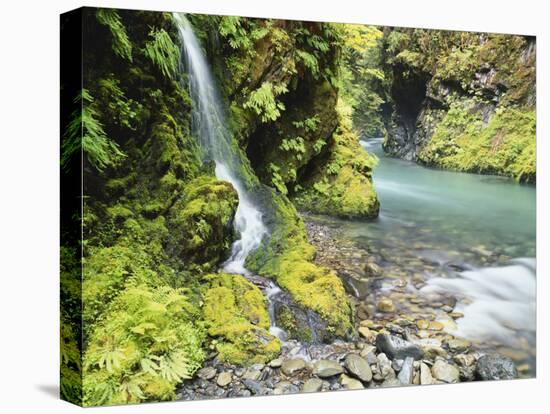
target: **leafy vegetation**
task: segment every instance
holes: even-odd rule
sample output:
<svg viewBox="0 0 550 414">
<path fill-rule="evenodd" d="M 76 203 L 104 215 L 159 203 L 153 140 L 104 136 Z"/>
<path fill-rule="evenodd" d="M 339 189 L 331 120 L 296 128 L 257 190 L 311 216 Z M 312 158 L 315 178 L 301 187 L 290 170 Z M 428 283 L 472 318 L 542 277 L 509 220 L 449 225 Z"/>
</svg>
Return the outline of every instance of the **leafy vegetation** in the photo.
<svg viewBox="0 0 550 414">
<path fill-rule="evenodd" d="M 118 13 L 115 9 L 108 9 L 100 8 L 102 9 L 97 9 L 96 14 L 97 19 L 102 25 L 106 26 L 110 30 L 112 37 L 112 48 L 115 54 L 132 62 L 132 44 L 130 41 L 125 28 Z"/>
<path fill-rule="evenodd" d="M 98 113 L 93 104 L 94 100 L 87 89 L 82 89 L 81 93 L 76 97 L 74 101 L 78 109 L 74 110 L 71 120 L 64 133 L 61 150 L 61 164 L 63 168 L 67 169 L 70 161 L 75 155 L 81 151 L 85 153 L 90 164 L 100 171 L 108 167 L 114 166 L 125 157 L 118 144 L 106 136 L 103 126 L 98 119 Z"/>
<path fill-rule="evenodd" d="M 174 386 L 192 375 L 201 365 L 204 358 L 204 353 L 201 347 L 204 338 L 201 329 L 192 323 L 198 316 L 197 309 L 189 303 L 185 295 L 185 290 L 167 287 L 151 288 L 146 285 L 130 282 L 127 288 L 111 303 L 103 321 L 96 326 L 90 338 L 84 358 L 84 405 L 92 405 L 133 403 L 148 399 L 159 400 L 174 399 Z"/>
<path fill-rule="evenodd" d="M 231 184 L 214 178 L 214 165 L 204 160 L 192 127 L 193 104 L 187 90 L 187 77 L 180 70 L 180 41 L 170 13 L 83 9 L 86 25 L 83 82 L 66 119 L 61 148 L 62 178 L 68 181 L 76 171 L 69 170 L 84 155 L 84 198 L 63 199 L 63 210 L 78 227 L 61 238 L 61 392 L 64 399 L 89 406 L 175 399 L 176 388 L 194 375 L 212 353 L 223 362 L 239 365 L 268 362 L 280 353 L 281 341 L 269 333 L 270 321 L 263 292 L 243 276 L 218 272 L 236 238 L 233 223 L 239 196 Z M 209 56 L 229 112 L 227 129 L 240 162 L 240 177 L 260 205 L 270 231 L 263 244 L 246 259 L 248 270 L 273 279 L 302 308 L 315 312 L 328 329 L 324 340 L 354 337 L 354 309 L 336 272 L 314 263 L 315 253 L 297 209 L 350 218 L 374 218 L 380 207 L 371 177 L 378 160 L 359 145 L 359 135 L 373 136 L 392 131 L 405 117 L 419 127 L 418 162 L 449 169 L 511 175 L 521 182 L 536 182 L 536 162 L 533 58 L 524 37 L 441 32 L 236 17 L 194 15 L 189 17 Z M 313 332 L 300 330 L 290 309 L 279 314 L 281 323 L 293 336 L 310 341 Z M 423 90 L 416 107 L 402 100 L 418 90 Z"/>
<path fill-rule="evenodd" d="M 175 77 L 180 60 L 180 50 L 173 41 L 168 33 L 163 29 L 152 29 L 149 35 L 152 39 L 146 42 L 145 45 L 144 53 L 160 70 L 164 76 L 171 78 Z"/>
</svg>

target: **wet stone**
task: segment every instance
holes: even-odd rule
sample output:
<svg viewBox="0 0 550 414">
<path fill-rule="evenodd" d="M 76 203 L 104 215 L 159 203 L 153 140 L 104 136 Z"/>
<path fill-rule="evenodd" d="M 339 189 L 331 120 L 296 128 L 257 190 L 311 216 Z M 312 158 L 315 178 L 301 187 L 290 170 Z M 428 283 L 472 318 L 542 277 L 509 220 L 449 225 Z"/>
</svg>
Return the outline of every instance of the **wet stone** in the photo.
<svg viewBox="0 0 550 414">
<path fill-rule="evenodd" d="M 214 378 L 216 376 L 217 372 L 216 368 L 212 367 L 204 367 L 197 371 L 197 377 L 204 380 L 210 380 Z"/>
<path fill-rule="evenodd" d="M 413 380 L 414 370 L 414 359 L 411 357 L 407 357 L 403 363 L 401 368 L 397 377 L 401 384 L 407 385 L 412 384 Z"/>
<path fill-rule="evenodd" d="M 351 375 L 355 377 L 364 382 L 368 382 L 372 380 L 372 371 L 367 361 L 361 357 L 355 354 L 348 354 L 345 359 L 344 363 L 347 370 Z"/>
<path fill-rule="evenodd" d="M 409 356 L 414 358 L 416 360 L 421 359 L 423 355 L 423 351 L 416 345 L 397 336 L 386 334 L 379 334 L 376 338 L 376 346 L 380 352 L 384 353 L 393 359 L 403 359 Z"/>
<path fill-rule="evenodd" d="M 335 361 L 327 360 L 319 360 L 314 364 L 313 369 L 313 374 L 318 376 L 322 378 L 325 378 L 337 375 L 343 373 L 343 369 L 341 365 Z"/>
<path fill-rule="evenodd" d="M 476 371 L 477 376 L 482 380 L 504 380 L 517 378 L 518 373 L 514 363 L 510 358 L 495 354 L 493 355 L 484 355 L 477 360 Z"/>
<path fill-rule="evenodd" d="M 303 384 L 302 388 L 302 392 L 309 393 L 314 392 L 318 392 L 322 389 L 323 383 L 324 382 L 320 379 L 316 378 L 310 378 Z"/>
<path fill-rule="evenodd" d="M 340 383 L 343 387 L 345 389 L 351 390 L 364 389 L 364 387 L 362 383 L 358 380 L 350 377 L 344 374 L 343 373 L 340 377 L 339 381 Z"/>
<path fill-rule="evenodd" d="M 433 377 L 438 380 L 442 381 L 446 383 L 455 383 L 459 382 L 460 374 L 459 370 L 455 366 L 451 365 L 444 361 L 439 359 L 433 364 L 431 372 Z"/>
<path fill-rule="evenodd" d="M 232 380 L 232 376 L 231 373 L 227 372 L 223 372 L 219 374 L 217 380 L 217 385 L 221 387 L 224 387 L 230 384 Z"/>
<path fill-rule="evenodd" d="M 281 366 L 281 370 L 285 375 L 290 376 L 302 370 L 306 367 L 305 361 L 303 359 L 299 358 L 294 358 L 296 359 L 292 359 L 284 361 Z"/>
</svg>

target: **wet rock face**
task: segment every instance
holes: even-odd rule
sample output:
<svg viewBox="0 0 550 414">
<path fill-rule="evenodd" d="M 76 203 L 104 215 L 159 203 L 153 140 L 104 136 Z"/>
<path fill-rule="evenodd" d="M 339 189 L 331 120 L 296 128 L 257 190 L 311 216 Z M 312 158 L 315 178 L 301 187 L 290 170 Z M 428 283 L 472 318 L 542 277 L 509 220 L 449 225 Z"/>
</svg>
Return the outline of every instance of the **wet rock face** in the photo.
<svg viewBox="0 0 550 414">
<path fill-rule="evenodd" d="M 411 356 L 414 360 L 418 360 L 422 358 L 424 354 L 420 347 L 395 335 L 383 334 L 379 334 L 376 338 L 376 346 L 380 352 L 384 353 L 392 359 L 404 359 Z"/>
<path fill-rule="evenodd" d="M 478 359 L 476 367 L 476 374 L 479 379 L 484 380 L 503 380 L 514 379 L 518 377 L 518 373 L 515 364 L 510 358 L 495 354 L 491 355 L 484 355 Z"/>
</svg>

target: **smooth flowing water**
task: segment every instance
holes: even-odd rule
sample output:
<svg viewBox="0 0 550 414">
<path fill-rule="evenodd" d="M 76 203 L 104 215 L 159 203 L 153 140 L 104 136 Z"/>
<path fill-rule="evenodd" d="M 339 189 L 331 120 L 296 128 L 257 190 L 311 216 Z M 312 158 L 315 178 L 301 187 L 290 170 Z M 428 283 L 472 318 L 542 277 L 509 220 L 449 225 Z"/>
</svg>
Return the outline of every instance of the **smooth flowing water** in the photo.
<svg viewBox="0 0 550 414">
<path fill-rule="evenodd" d="M 536 271 L 535 267 L 536 219 L 536 204 L 535 187 L 518 184 L 507 178 L 452 172 L 422 167 L 414 163 L 386 156 L 383 151 L 381 138 L 362 141 L 364 147 L 380 159 L 374 174 L 374 183 L 381 202 L 380 217 L 375 221 L 364 223 L 353 222 L 346 225 L 346 233 L 359 244 L 378 251 L 382 261 L 389 263 L 396 258 L 403 271 L 422 272 L 427 276 L 427 285 L 420 290 L 420 294 L 442 293 L 459 299 L 455 310 L 464 313 L 464 317 L 457 320 L 452 330 L 454 334 L 475 340 L 494 341 L 514 346 L 526 339 L 534 348 L 536 313 Z M 436 264 L 435 269 L 426 271 L 423 263 Z"/>
<path fill-rule="evenodd" d="M 449 332 L 472 340 L 504 345 L 534 355 L 536 311 L 535 227 L 536 209 L 535 187 L 518 184 L 507 178 L 453 172 L 422 167 L 414 163 L 386 156 L 382 148 L 382 139 L 370 139 L 361 142 L 364 147 L 380 159 L 374 174 L 374 182 L 381 204 L 380 217 L 372 221 L 348 221 L 329 219 L 333 226 L 340 228 L 345 238 L 350 239 L 370 254 L 382 268 L 385 276 L 409 279 L 408 294 L 428 297 L 435 293 L 458 300 L 454 309 L 465 316 L 445 326 Z M 377 283 L 382 296 L 393 290 L 391 281 Z M 426 305 L 418 305 L 419 311 L 424 310 Z"/>
<path fill-rule="evenodd" d="M 239 239 L 233 243 L 230 258 L 222 265 L 225 271 L 231 273 L 248 274 L 247 269 L 243 266 L 249 253 L 258 248 L 263 238 L 267 233 L 260 210 L 255 206 L 239 174 L 240 159 L 232 148 L 231 143 L 232 138 L 226 127 L 225 113 L 217 86 L 203 51 L 191 25 L 183 13 L 175 13 L 174 17 L 178 25 L 183 47 L 182 55 L 189 78 L 190 93 L 194 105 L 193 118 L 193 128 L 199 139 L 205 156 L 215 162 L 215 173 L 217 178 L 231 183 L 239 195 L 239 203 L 234 220 L 235 229 L 239 235 Z"/>
</svg>

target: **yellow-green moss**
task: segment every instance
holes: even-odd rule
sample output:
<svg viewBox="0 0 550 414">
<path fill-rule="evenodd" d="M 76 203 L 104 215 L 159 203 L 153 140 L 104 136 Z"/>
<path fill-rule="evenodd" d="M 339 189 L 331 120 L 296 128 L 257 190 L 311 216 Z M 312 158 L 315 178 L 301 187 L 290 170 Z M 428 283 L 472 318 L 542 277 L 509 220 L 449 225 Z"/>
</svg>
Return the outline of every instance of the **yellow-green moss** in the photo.
<svg viewBox="0 0 550 414">
<path fill-rule="evenodd" d="M 315 311 L 327 322 L 331 331 L 337 336 L 344 337 L 352 331 L 352 310 L 341 281 L 337 275 L 330 269 L 312 264 L 315 253 L 314 247 L 308 242 L 304 224 L 296 209 L 286 196 L 271 190 L 274 219 L 275 223 L 268 245 L 259 249 L 248 257 L 246 264 L 248 268 L 263 275 L 274 278 L 281 287 L 289 292 L 297 303 Z"/>
<path fill-rule="evenodd" d="M 170 210 L 168 221 L 172 236 L 170 243 L 171 248 L 182 259 L 200 266 L 205 270 L 213 269 L 224 257 L 231 243 L 232 229 L 231 225 L 238 203 L 238 196 L 231 184 L 208 176 L 200 176 L 185 186 L 185 196 L 178 200 Z"/>
<path fill-rule="evenodd" d="M 268 332 L 270 322 L 264 297 L 259 289 L 240 275 L 234 275 L 219 273 L 205 276 L 204 281 L 208 286 L 204 291 L 204 301 L 203 314 L 209 335 L 215 338 L 213 342 L 221 360 L 234 364 L 245 365 L 261 362 L 266 362 L 275 357 L 280 351 L 280 341 Z"/>
<path fill-rule="evenodd" d="M 453 104 L 437 127 L 429 142 L 418 155 L 419 160 L 427 164 L 453 170 L 494 174 L 510 176 L 519 181 L 534 183 L 536 179 L 536 116 L 534 110 L 510 108 L 498 108 L 488 123 L 484 125 L 478 114 L 474 111 L 469 103 L 460 101 Z"/>
<path fill-rule="evenodd" d="M 368 154 L 361 146 L 357 134 L 352 130 L 351 109 L 340 101 L 338 106 L 339 122 L 338 128 L 333 135 L 333 141 L 329 150 L 327 159 L 323 159 L 315 168 L 314 173 L 302 184 L 304 188 L 296 192 L 293 199 L 298 208 L 317 213 L 334 215 L 349 218 L 368 218 L 377 217 L 379 210 L 379 202 L 372 181 L 372 171 L 376 163 L 376 158 Z"/>
</svg>

